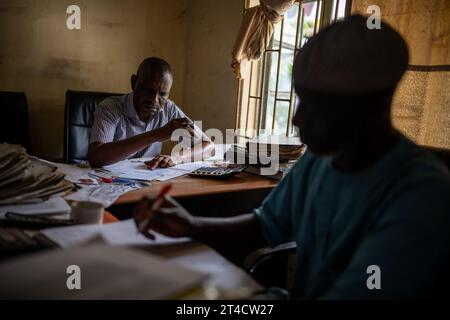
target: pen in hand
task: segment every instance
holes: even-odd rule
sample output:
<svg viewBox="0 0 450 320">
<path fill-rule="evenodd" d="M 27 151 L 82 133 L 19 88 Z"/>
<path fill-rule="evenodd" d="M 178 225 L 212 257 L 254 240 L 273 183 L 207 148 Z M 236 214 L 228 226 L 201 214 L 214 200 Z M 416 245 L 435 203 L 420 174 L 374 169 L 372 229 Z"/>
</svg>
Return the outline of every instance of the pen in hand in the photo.
<svg viewBox="0 0 450 320">
<path fill-rule="evenodd" d="M 156 197 L 150 209 L 151 213 L 152 212 L 159 210 L 162 205 L 164 201 L 164 196 L 169 192 L 171 188 L 171 184 L 164 185 Z M 149 221 L 149 217 L 145 217 L 139 224 L 138 228 L 140 232 L 146 231 L 145 230 L 148 225 Z"/>
</svg>

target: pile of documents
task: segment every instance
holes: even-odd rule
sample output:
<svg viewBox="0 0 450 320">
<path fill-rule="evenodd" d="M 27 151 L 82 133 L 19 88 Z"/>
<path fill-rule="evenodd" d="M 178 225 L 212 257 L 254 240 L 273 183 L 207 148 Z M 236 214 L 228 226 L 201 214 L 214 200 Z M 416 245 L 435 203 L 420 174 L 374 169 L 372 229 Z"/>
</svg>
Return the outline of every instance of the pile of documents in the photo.
<svg viewBox="0 0 450 320">
<path fill-rule="evenodd" d="M 294 165 L 295 165 L 296 161 L 291 161 L 287 162 L 279 163 L 277 170 L 274 173 L 270 174 L 264 174 L 264 172 L 260 166 L 250 165 L 246 168 L 245 172 L 249 173 L 263 176 L 267 178 L 275 180 L 280 181 L 286 176 Z"/>
<path fill-rule="evenodd" d="M 0 205 L 39 202 L 53 195 L 73 189 L 73 184 L 64 179 L 64 174 L 58 171 L 56 166 L 50 164 L 29 156 L 21 146 L 8 144 L 0 144 Z"/>
<path fill-rule="evenodd" d="M 225 153 L 225 159 L 231 163 L 252 165 L 258 168 L 263 167 L 271 167 L 274 161 L 278 163 L 287 163 L 298 160 L 303 155 L 306 150 L 306 145 L 303 144 L 298 137 L 270 136 L 261 136 L 247 142 L 245 146 L 237 145 L 232 145 Z M 282 172 L 285 169 L 280 167 Z M 284 166 L 289 169 L 289 165 Z"/>
<path fill-rule="evenodd" d="M 298 137 L 272 136 L 261 136 L 257 138 L 250 140 L 247 144 L 247 150 L 250 157 L 254 157 L 258 158 L 262 156 L 268 155 L 277 154 L 280 162 L 286 162 L 290 160 L 295 160 L 299 159 L 305 150 L 305 146 Z"/>
</svg>

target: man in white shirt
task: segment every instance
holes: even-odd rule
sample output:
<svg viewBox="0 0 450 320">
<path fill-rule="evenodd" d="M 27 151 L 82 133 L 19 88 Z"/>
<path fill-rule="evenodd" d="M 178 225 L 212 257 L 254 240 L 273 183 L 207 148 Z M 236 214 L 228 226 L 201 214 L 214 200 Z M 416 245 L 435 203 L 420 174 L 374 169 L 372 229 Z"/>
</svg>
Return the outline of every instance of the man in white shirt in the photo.
<svg viewBox="0 0 450 320">
<path fill-rule="evenodd" d="M 92 167 L 101 167 L 127 158 L 148 157 L 155 157 L 148 164 L 150 169 L 161 167 L 171 167 L 178 163 L 190 161 L 213 153 L 214 146 L 210 139 L 197 127 L 193 123 L 174 102 L 168 99 L 173 81 L 171 66 L 161 58 L 152 57 L 144 60 L 140 65 L 136 74 L 132 75 L 131 80 L 132 92 L 123 96 L 110 97 L 101 102 L 95 112 L 89 147 L 88 159 Z M 184 129 L 186 134 L 192 138 L 191 150 L 177 156 L 161 155 L 162 143 L 171 139 L 172 133 L 178 129 Z M 200 146 L 195 148 L 194 144 Z"/>
</svg>

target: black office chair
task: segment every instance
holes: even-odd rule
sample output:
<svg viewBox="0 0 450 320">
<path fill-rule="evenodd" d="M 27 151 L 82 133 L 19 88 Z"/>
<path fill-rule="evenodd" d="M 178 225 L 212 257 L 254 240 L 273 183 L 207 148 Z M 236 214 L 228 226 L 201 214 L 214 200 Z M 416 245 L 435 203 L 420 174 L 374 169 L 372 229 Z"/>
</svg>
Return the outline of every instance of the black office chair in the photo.
<svg viewBox="0 0 450 320">
<path fill-rule="evenodd" d="M 0 143 L 5 143 L 18 144 L 24 147 L 28 153 L 31 153 L 30 131 L 29 126 L 29 118 L 27 101 L 25 93 L 21 92 L 0 92 L 0 111 L 2 116 L 0 118 Z"/>
<path fill-rule="evenodd" d="M 98 104 L 107 97 L 122 95 L 117 93 L 92 92 L 82 91 L 74 91 L 68 90 L 66 93 L 65 116 L 64 129 L 64 161 L 67 163 L 82 163 L 87 161 L 87 158 L 89 142 L 93 120 L 94 112 Z"/>
<path fill-rule="evenodd" d="M 268 247 L 259 249 L 253 252 L 247 257 L 243 263 L 244 269 L 261 284 L 267 287 L 278 287 L 288 289 L 291 283 L 291 277 L 294 271 L 289 267 L 293 267 L 288 258 L 293 258 L 297 251 L 297 246 L 296 242 L 288 242 L 273 248 Z M 422 146 L 426 149 L 430 151 L 443 161 L 450 170 L 450 150 L 446 149 L 427 146 Z M 441 281 L 435 293 L 437 297 L 443 297 L 449 295 L 447 288 L 450 283 L 450 277 L 446 272 L 440 276 Z M 446 265 L 450 266 L 450 257 L 448 257 Z"/>
</svg>

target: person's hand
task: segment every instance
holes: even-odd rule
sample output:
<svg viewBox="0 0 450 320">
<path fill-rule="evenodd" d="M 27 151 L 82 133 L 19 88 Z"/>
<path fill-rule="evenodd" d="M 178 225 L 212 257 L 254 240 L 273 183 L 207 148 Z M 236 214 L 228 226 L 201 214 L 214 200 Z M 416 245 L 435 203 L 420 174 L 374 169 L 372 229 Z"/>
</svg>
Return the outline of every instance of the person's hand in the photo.
<svg viewBox="0 0 450 320">
<path fill-rule="evenodd" d="M 135 222 L 139 229 L 142 225 L 141 233 L 151 239 L 155 239 L 155 236 L 150 232 L 153 230 L 166 236 L 175 237 L 182 237 L 186 236 L 190 237 L 194 234 L 196 226 L 195 222 L 195 218 L 172 198 L 165 194 L 164 200 L 160 208 L 152 211 L 152 206 L 155 200 L 154 197 L 149 196 L 144 198 L 138 203 L 134 209 L 134 216 Z"/>
<path fill-rule="evenodd" d="M 172 167 L 176 165 L 178 161 L 177 159 L 167 155 L 159 155 L 149 161 L 144 162 L 148 169 L 152 170 L 159 167 L 162 168 L 167 168 Z"/>
<path fill-rule="evenodd" d="M 191 137 L 195 136 L 194 124 L 187 118 L 179 118 L 172 120 L 164 126 L 153 130 L 152 133 L 158 141 L 163 142 L 171 139 L 172 134 L 175 130 L 179 129 L 183 129 L 187 131 L 186 133 Z"/>
</svg>

